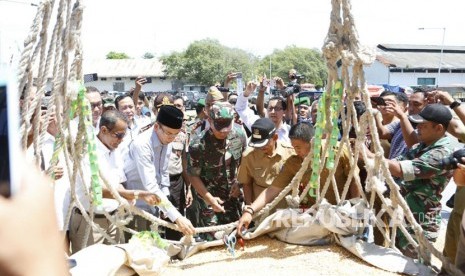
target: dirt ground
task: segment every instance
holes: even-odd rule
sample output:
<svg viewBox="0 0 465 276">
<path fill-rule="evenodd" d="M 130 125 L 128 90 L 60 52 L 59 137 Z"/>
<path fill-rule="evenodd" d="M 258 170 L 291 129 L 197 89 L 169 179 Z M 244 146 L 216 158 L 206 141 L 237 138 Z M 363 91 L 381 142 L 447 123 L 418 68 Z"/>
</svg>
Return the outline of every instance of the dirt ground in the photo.
<svg viewBox="0 0 465 276">
<path fill-rule="evenodd" d="M 244 251 L 237 248 L 235 258 L 222 246 L 207 249 L 192 256 L 182 261 L 176 261 L 172 263 L 163 271 L 163 275 L 199 275 L 203 274 L 214 275 L 305 275 L 397 275 L 394 273 L 390 273 L 372 266 L 359 259 L 338 245 L 322 246 L 301 246 L 288 244 L 263 236 L 246 242 Z M 442 226 L 440 238 L 435 242 L 435 247 L 442 251 L 445 233 L 445 225 Z M 438 259 L 433 259 L 433 265 L 440 267 Z"/>
<path fill-rule="evenodd" d="M 236 256 L 234 257 L 227 251 L 225 247 L 214 247 L 198 253 L 187 259 L 170 264 L 163 273 L 163 275 L 199 275 L 203 274 L 214 275 L 285 275 L 365 275 L 369 274 L 384 275 L 395 275 L 395 274 L 383 271 L 366 264 L 341 247 L 336 245 L 324 246 L 301 246 L 288 244 L 263 236 L 246 242 L 245 249 L 236 251 Z"/>
</svg>

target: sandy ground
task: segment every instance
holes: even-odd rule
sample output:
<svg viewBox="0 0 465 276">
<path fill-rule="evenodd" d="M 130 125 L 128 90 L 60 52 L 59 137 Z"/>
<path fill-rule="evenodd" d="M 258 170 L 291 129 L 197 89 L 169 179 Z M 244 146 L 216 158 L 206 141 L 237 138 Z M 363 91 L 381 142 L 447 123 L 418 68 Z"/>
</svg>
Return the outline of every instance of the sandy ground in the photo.
<svg viewBox="0 0 465 276">
<path fill-rule="evenodd" d="M 163 275 L 198 275 L 202 274 L 213 275 L 279 275 L 299 273 L 306 275 L 397 275 L 394 273 L 390 273 L 372 266 L 359 259 L 338 245 L 322 246 L 301 246 L 289 244 L 264 236 L 246 242 L 244 250 L 237 248 L 235 258 L 223 246 L 206 249 L 182 261 L 176 261 L 172 263 L 163 271 Z M 441 236 L 435 244 L 436 248 L 442 250 L 444 242 L 445 226 L 443 228 Z M 439 262 L 436 258 L 432 263 L 440 268 Z"/>
<path fill-rule="evenodd" d="M 163 273 L 163 275 L 198 275 L 202 274 L 213 275 L 278 275 L 300 273 L 308 275 L 397 275 L 394 273 L 390 273 L 372 266 L 359 259 L 338 245 L 322 246 L 300 246 L 288 244 L 264 236 L 247 242 L 244 250 L 236 251 L 236 258 L 232 257 L 225 247 L 210 248 L 194 255 L 182 261 L 177 261 L 170 264 Z M 445 202 L 450 198 L 455 191 L 455 184 L 452 180 L 443 193 L 442 224 L 438 240 L 434 244 L 435 248 L 442 252 L 445 240 L 445 233 L 449 216 L 451 209 L 445 206 Z M 432 264 L 440 269 L 441 265 L 439 260 L 433 257 Z M 190 110 L 188 114 L 196 114 Z"/>
<path fill-rule="evenodd" d="M 247 242 L 244 251 L 238 250 L 235 258 L 223 247 L 218 247 L 206 250 L 195 255 L 185 260 L 170 264 L 168 268 L 164 271 L 163 275 L 198 275 L 202 274 L 215 275 L 219 275 L 223 274 L 230 275 L 282 275 L 286 274 L 315 275 L 364 275 L 368 274 L 385 275 L 394 275 L 393 273 L 389 273 L 367 265 L 357 258 L 352 257 L 352 255 L 344 249 L 336 245 L 326 246 L 300 246 L 287 244 L 264 236 Z"/>
<path fill-rule="evenodd" d="M 198 275 L 202 274 L 213 275 L 279 275 L 299 273 L 310 275 L 397 275 L 394 273 L 390 273 L 372 266 L 359 259 L 338 245 L 322 246 L 300 246 L 288 244 L 263 236 L 246 242 L 244 250 L 237 250 L 235 258 L 222 246 L 208 249 L 198 253 L 185 260 L 172 262 L 164 271 L 162 275 Z M 443 220 L 439 237 L 434 245 L 439 251 L 443 249 L 448 218 L 451 210 L 444 206 L 442 213 Z M 443 193 L 443 202 L 447 201 L 455 190 L 455 184 L 451 183 Z M 433 257 L 433 265 L 440 268 L 441 264 L 438 259 Z"/>
</svg>

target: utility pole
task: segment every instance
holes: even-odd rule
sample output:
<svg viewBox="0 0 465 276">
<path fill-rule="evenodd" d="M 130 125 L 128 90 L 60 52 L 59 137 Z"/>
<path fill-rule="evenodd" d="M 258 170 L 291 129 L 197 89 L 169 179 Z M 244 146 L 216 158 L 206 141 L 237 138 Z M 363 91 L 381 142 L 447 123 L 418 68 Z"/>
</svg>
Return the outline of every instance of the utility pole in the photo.
<svg viewBox="0 0 465 276">
<path fill-rule="evenodd" d="M 437 79 L 436 83 L 436 87 L 439 87 L 439 83 L 441 72 L 443 60 L 444 44 L 445 35 L 446 31 L 446 27 L 440 27 L 428 28 L 420 27 L 422 28 L 418 28 L 418 30 L 442 30 L 442 38 L 440 54 L 439 60 L 438 71 Z"/>
</svg>

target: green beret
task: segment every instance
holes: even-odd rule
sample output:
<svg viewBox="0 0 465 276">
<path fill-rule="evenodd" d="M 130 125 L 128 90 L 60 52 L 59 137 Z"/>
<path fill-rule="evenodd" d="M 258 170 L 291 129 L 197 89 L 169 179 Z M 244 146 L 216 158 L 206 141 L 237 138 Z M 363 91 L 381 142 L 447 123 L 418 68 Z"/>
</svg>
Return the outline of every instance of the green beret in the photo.
<svg viewBox="0 0 465 276">
<path fill-rule="evenodd" d="M 199 99 L 197 103 L 197 105 L 199 105 L 205 107 L 206 106 L 205 99 L 206 98 L 201 98 L 203 99 Z"/>
<path fill-rule="evenodd" d="M 308 97 L 300 97 L 302 98 L 297 97 L 294 101 L 294 105 L 300 105 L 304 104 L 309 106 L 311 105 L 310 98 Z"/>
</svg>

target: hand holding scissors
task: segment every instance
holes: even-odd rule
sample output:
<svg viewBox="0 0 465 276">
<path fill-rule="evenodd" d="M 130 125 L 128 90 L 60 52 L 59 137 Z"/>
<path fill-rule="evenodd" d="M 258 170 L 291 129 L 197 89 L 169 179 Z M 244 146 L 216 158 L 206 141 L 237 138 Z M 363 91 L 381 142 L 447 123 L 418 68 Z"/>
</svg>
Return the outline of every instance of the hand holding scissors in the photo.
<svg viewBox="0 0 465 276">
<path fill-rule="evenodd" d="M 236 239 L 235 232 L 234 234 L 228 237 L 228 235 L 224 235 L 223 240 L 228 250 L 234 258 L 235 256 L 235 251 Z"/>
</svg>

